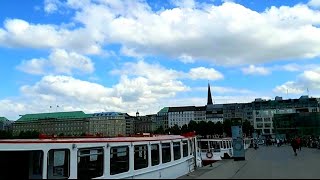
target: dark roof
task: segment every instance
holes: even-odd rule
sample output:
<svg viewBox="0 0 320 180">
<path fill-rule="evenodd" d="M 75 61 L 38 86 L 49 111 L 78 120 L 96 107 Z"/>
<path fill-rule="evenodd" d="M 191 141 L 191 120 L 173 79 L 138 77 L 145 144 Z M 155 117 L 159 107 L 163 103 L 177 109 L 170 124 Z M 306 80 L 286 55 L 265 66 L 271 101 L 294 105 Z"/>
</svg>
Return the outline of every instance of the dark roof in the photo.
<svg viewBox="0 0 320 180">
<path fill-rule="evenodd" d="M 190 111 L 195 111 L 196 107 L 195 109 L 195 106 L 184 106 L 180 107 L 169 107 L 169 111 L 167 112 L 175 112 Z"/>
<path fill-rule="evenodd" d="M 71 112 L 61 112 L 47 113 L 29 114 L 24 115 L 16 121 L 31 121 L 35 120 L 52 119 L 81 119 L 91 117 L 93 116 L 86 114 L 82 111 L 75 111 Z"/>
<path fill-rule="evenodd" d="M 100 113 L 96 113 L 92 114 L 92 116 L 97 117 L 97 116 L 102 117 L 106 116 L 107 117 L 121 116 L 125 116 L 125 113 L 117 112 L 102 112 Z"/>
<path fill-rule="evenodd" d="M 195 109 L 197 111 L 206 111 L 206 106 L 196 106 Z"/>
</svg>

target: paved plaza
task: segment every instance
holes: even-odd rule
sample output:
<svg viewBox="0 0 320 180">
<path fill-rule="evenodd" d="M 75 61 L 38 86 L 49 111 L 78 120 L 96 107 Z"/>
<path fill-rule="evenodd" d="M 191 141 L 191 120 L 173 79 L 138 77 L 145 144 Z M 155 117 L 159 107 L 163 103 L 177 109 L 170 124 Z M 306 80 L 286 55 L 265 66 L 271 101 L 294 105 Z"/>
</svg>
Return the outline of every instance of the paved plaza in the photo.
<svg viewBox="0 0 320 180">
<path fill-rule="evenodd" d="M 297 151 L 299 156 L 294 156 L 291 146 L 285 145 L 280 147 L 270 146 L 260 146 L 260 148 L 256 150 L 251 148 L 246 151 L 246 160 L 244 161 L 224 160 L 213 164 L 212 168 L 210 165 L 198 169 L 194 172 L 180 178 L 182 179 L 247 179 L 254 178 L 283 179 L 292 178 L 296 179 L 313 178 L 320 178 L 320 149 L 305 148 L 307 147 L 302 148 L 302 151 Z"/>
</svg>

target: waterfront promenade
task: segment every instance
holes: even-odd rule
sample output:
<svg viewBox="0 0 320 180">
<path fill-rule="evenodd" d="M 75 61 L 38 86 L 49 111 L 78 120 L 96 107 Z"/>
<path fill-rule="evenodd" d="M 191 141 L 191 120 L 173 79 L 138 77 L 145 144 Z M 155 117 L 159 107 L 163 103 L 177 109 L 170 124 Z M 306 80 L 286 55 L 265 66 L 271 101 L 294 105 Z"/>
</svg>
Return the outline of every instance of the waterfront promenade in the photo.
<svg viewBox="0 0 320 180">
<path fill-rule="evenodd" d="M 199 168 L 195 171 L 178 179 L 246 179 L 250 178 L 273 179 L 285 179 L 289 178 L 298 179 L 312 178 L 316 179 L 320 178 L 320 149 L 315 149 L 303 147 L 301 152 L 297 151 L 299 156 L 294 156 L 291 146 L 285 145 L 280 147 L 270 146 L 260 146 L 260 148 L 255 151 L 252 147 L 246 151 L 246 161 L 223 160 L 214 164 Z"/>
</svg>

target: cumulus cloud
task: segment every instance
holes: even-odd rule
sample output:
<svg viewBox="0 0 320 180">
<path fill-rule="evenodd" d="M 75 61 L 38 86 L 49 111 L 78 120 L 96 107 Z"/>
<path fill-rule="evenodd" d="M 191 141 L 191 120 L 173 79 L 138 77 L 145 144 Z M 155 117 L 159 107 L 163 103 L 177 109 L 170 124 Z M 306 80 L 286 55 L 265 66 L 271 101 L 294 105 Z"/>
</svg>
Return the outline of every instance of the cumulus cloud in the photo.
<svg viewBox="0 0 320 180">
<path fill-rule="evenodd" d="M 316 8 L 320 8 L 320 0 L 310 0 L 308 3 L 309 6 Z"/>
<path fill-rule="evenodd" d="M 288 91 L 288 93 L 299 94 L 306 93 L 306 91 L 307 89 L 312 90 L 316 92 L 320 92 L 320 68 L 319 66 L 317 67 L 312 68 L 314 69 L 306 70 L 302 73 L 298 75 L 296 80 L 294 81 L 289 81 L 285 83 L 274 88 L 274 92 L 283 93 L 287 93 L 287 89 Z"/>
<path fill-rule="evenodd" d="M 242 68 L 242 72 L 245 74 L 260 75 L 266 75 L 270 74 L 270 70 L 266 69 L 268 68 L 262 67 L 260 67 L 253 65 L 248 66 L 250 67 Z"/>
<path fill-rule="evenodd" d="M 116 69 L 110 72 L 112 74 L 136 76 L 142 76 L 147 78 L 152 82 L 164 82 L 177 79 L 190 79 L 194 80 L 201 79 L 212 80 L 216 80 L 223 79 L 223 74 L 213 68 L 198 67 L 189 69 L 189 72 L 178 71 L 171 69 L 167 69 L 159 64 L 153 63 L 155 64 L 149 64 L 142 60 L 141 60 L 136 63 L 129 62 L 124 64 L 122 68 L 120 69 Z M 130 69 L 130 71 L 127 70 Z"/>
<path fill-rule="evenodd" d="M 77 11 L 71 22 L 81 25 L 76 27 L 68 28 L 50 24 L 34 24 L 18 19 L 7 19 L 4 24 L 4 28 L 0 29 L 0 45 L 12 47 L 53 48 L 61 48 L 78 52 L 98 54 L 102 51 L 101 47 L 110 44 L 119 44 L 126 49 L 125 53 L 133 55 L 138 54 L 145 55 L 161 55 L 171 58 L 188 61 L 204 60 L 221 65 L 238 65 L 262 63 L 279 60 L 288 59 L 311 58 L 318 57 L 320 53 L 320 12 L 310 8 L 305 4 L 298 4 L 292 7 L 286 6 L 268 8 L 262 12 L 257 12 L 233 2 L 226 2 L 218 6 L 207 4 L 200 7 L 193 7 L 194 1 L 173 1 L 180 6 L 169 9 L 164 9 L 154 12 L 146 1 L 97 1 L 93 2 L 87 1 L 79 2 L 72 0 L 67 0 L 65 6 Z M 42 39 L 36 42 L 35 39 Z"/>
<path fill-rule="evenodd" d="M 214 80 L 223 79 L 223 75 L 219 72 L 212 68 L 198 67 L 196 68 L 194 68 L 190 69 L 189 75 L 191 79 L 201 79 Z"/>
<path fill-rule="evenodd" d="M 229 87 L 216 86 L 212 86 L 210 87 L 212 95 L 219 94 L 232 94 L 230 93 L 239 94 L 252 94 L 253 96 L 254 92 L 253 91 L 246 89 L 238 88 L 240 89 Z M 196 87 L 191 89 L 193 90 L 191 91 L 202 91 L 204 92 L 208 90 L 208 87 Z"/>
<path fill-rule="evenodd" d="M 6 19 L 4 23 L 4 28 L 0 30 L 0 45 L 7 47 L 24 47 L 40 49 L 45 48 L 60 48 L 88 54 L 96 54 L 101 53 L 101 48 L 99 42 L 99 37 L 93 37 L 96 35 L 83 28 L 78 28 L 74 30 L 69 30 L 59 26 L 50 24 L 30 24 L 29 22 L 19 19 Z"/>
<path fill-rule="evenodd" d="M 51 52 L 51 53 L 47 59 L 42 58 L 38 59 L 24 60 L 21 64 L 17 66 L 18 69 L 24 72 L 31 74 L 43 75 L 44 74 L 56 73 L 61 74 L 59 73 L 67 74 L 71 75 L 73 71 L 77 71 L 85 73 L 92 73 L 94 70 L 94 66 L 93 62 L 89 58 L 74 52 L 68 52 L 62 49 L 56 49 Z"/>
</svg>

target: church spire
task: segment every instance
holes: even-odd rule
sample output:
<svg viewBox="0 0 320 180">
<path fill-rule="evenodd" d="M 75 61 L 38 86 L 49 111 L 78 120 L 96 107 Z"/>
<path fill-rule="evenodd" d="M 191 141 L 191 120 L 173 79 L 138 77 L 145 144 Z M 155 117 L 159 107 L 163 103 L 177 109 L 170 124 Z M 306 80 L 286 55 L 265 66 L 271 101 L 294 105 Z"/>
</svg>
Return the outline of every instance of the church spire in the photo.
<svg viewBox="0 0 320 180">
<path fill-rule="evenodd" d="M 207 101 L 207 105 L 213 104 L 212 101 L 211 90 L 210 89 L 210 85 L 208 82 L 208 92 Z"/>
</svg>

